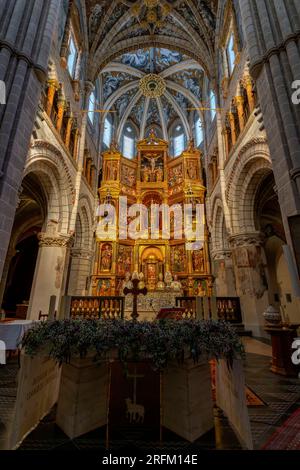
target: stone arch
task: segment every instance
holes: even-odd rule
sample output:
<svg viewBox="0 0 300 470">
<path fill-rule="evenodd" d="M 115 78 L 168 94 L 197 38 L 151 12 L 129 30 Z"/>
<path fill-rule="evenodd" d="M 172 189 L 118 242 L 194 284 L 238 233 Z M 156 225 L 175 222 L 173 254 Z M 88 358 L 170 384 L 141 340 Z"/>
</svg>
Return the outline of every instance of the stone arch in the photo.
<svg viewBox="0 0 300 470">
<path fill-rule="evenodd" d="M 120 41 L 117 45 L 113 46 L 108 52 L 104 53 L 97 50 L 96 57 L 93 57 L 93 63 L 90 64 L 89 72 L 91 82 L 100 73 L 105 66 L 123 54 L 129 52 L 142 48 L 155 47 L 160 47 L 175 50 L 188 56 L 200 64 L 207 74 L 210 77 L 214 76 L 214 66 L 212 61 L 208 62 L 204 61 L 202 56 L 196 53 L 196 48 L 190 43 L 188 41 L 177 38 L 175 40 L 171 37 L 161 35 L 157 37 L 155 43 L 153 42 L 153 38 L 150 36 L 132 38 Z"/>
<path fill-rule="evenodd" d="M 37 139 L 32 145 L 29 151 L 23 177 L 30 174 L 35 174 L 38 178 L 45 191 L 47 198 L 48 209 L 47 226 L 49 230 L 51 224 L 55 224 L 58 231 L 64 234 L 68 234 L 70 212 L 72 204 L 74 201 L 75 192 L 69 170 L 59 150 L 53 145 Z"/>
<path fill-rule="evenodd" d="M 224 213 L 222 201 L 219 197 L 216 197 L 213 203 L 212 210 L 212 248 L 213 252 L 228 250 L 229 249 L 228 236 L 226 230 L 225 218 Z"/>
<path fill-rule="evenodd" d="M 79 207 L 76 220 L 74 249 L 76 248 L 88 251 L 91 250 L 92 239 L 93 217 L 93 210 L 90 202 L 87 197 L 83 196 L 79 202 Z"/>
<path fill-rule="evenodd" d="M 226 195 L 231 214 L 232 228 L 232 234 L 247 233 L 252 233 L 256 232 L 254 216 L 255 197 L 259 184 L 272 169 L 268 145 L 265 139 L 253 139 L 242 148 L 233 167 L 230 177 Z"/>
</svg>

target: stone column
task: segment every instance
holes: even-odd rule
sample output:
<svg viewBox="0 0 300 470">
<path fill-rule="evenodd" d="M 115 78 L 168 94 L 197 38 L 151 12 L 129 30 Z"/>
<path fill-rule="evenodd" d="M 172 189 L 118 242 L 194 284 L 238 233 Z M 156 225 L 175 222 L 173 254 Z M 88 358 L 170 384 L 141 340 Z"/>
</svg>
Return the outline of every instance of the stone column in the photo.
<svg viewBox="0 0 300 470">
<path fill-rule="evenodd" d="M 229 120 L 231 131 L 232 140 L 232 144 L 233 146 L 236 142 L 237 138 L 236 134 L 235 121 L 234 114 L 231 112 L 228 113 Z"/>
<path fill-rule="evenodd" d="M 226 159 L 228 158 L 229 154 L 229 146 L 228 133 L 228 129 L 225 127 L 224 126 L 223 133 L 224 137 L 225 149 Z"/>
<path fill-rule="evenodd" d="M 60 133 L 62 125 L 64 115 L 65 107 L 65 100 L 63 99 L 59 99 L 58 104 L 58 109 L 56 127 L 57 131 Z"/>
<path fill-rule="evenodd" d="M 83 248 L 71 248 L 71 256 L 70 275 L 68 289 L 68 295 L 82 295 L 84 296 L 88 294 L 87 289 L 87 281 L 91 273 L 91 262 L 93 254 L 91 250 Z"/>
<path fill-rule="evenodd" d="M 60 9 L 60 3 L 55 0 L 50 0 L 46 2 L 30 0 L 1 0 L 0 17 L 0 80 L 5 81 L 7 93 L 5 106 L 0 106 L 0 211 L 1 217 L 0 240 L 0 276 L 2 272 L 10 237 L 16 209 L 18 190 L 22 180 L 25 161 L 41 92 L 41 86 L 45 83 L 52 36 L 57 26 L 57 19 Z"/>
<path fill-rule="evenodd" d="M 79 129 L 77 128 L 75 129 L 74 144 L 73 151 L 73 155 L 72 155 L 75 161 L 77 161 L 78 149 L 78 145 L 80 134 Z"/>
<path fill-rule="evenodd" d="M 262 315 L 269 303 L 267 274 L 266 269 L 266 259 L 263 245 L 264 241 L 263 235 L 258 232 L 253 233 L 245 233 L 231 236 L 230 240 L 233 256 L 233 261 L 236 283 L 236 288 L 237 294 L 240 298 L 244 324 L 246 328 L 252 330 L 255 336 L 265 336 L 264 329 L 264 320 Z"/>
<path fill-rule="evenodd" d="M 47 105 L 46 112 L 50 117 L 53 104 L 55 93 L 57 91 L 58 87 L 58 82 L 55 80 L 49 80 L 48 84 L 49 83 L 47 95 Z"/>
<path fill-rule="evenodd" d="M 274 2 L 267 0 L 240 0 L 240 7 L 245 37 L 248 47 L 250 59 L 250 73 L 256 84 L 257 92 L 262 112 L 272 160 L 272 164 L 287 241 L 292 251 L 299 243 L 290 232 L 289 221 L 290 216 L 300 215 L 300 106 L 292 103 L 292 94 L 296 91 L 292 89 L 292 81 L 300 79 L 300 54 L 299 50 L 300 32 L 300 1 L 278 0 Z M 297 267 L 300 273 L 300 262 Z"/>
<path fill-rule="evenodd" d="M 88 113 L 83 113 L 82 117 L 81 128 L 78 150 L 78 156 L 77 161 L 78 165 L 75 183 L 75 199 L 71 215 L 69 232 L 73 233 L 75 230 L 79 199 L 81 187 L 82 177 L 84 162 L 85 146 L 86 132 Z M 90 82 L 85 82 L 85 94 L 83 102 L 83 109 L 88 109 L 88 106 L 90 94 L 94 88 L 94 85 Z M 75 152 L 75 157 L 77 157 L 77 150 L 74 144 Z"/>
<path fill-rule="evenodd" d="M 245 126 L 244 109 L 244 100 L 243 96 L 235 96 L 234 98 L 234 102 L 237 108 L 238 117 L 239 121 L 240 132 L 242 132 Z"/>
<path fill-rule="evenodd" d="M 255 103 L 253 91 L 253 83 L 251 78 L 250 75 L 246 75 L 243 80 L 244 86 L 246 90 L 248 100 L 249 104 L 250 112 L 252 112 L 253 111 L 255 107 Z"/>
<path fill-rule="evenodd" d="M 51 296 L 56 296 L 56 310 L 59 310 L 60 301 L 65 289 L 66 277 L 69 255 L 69 248 L 73 240 L 71 236 L 55 235 L 47 233 L 39 233 L 39 244 L 40 246 L 38 254 L 34 276 L 31 293 L 28 311 L 28 318 L 33 319 L 37 319 L 40 311 L 44 314 L 48 313 L 48 310 Z"/>
<path fill-rule="evenodd" d="M 73 120 L 72 116 L 69 116 L 68 119 L 66 130 L 65 140 L 65 144 L 68 148 L 70 144 L 71 131 L 72 129 Z"/>
<path fill-rule="evenodd" d="M 61 66 L 64 68 L 68 67 L 67 66 L 67 59 L 69 43 L 70 34 L 71 26 L 71 13 L 74 1 L 75 0 L 69 0 L 69 4 L 66 23 L 63 37 L 62 41 L 60 54 L 61 60 Z"/>
</svg>

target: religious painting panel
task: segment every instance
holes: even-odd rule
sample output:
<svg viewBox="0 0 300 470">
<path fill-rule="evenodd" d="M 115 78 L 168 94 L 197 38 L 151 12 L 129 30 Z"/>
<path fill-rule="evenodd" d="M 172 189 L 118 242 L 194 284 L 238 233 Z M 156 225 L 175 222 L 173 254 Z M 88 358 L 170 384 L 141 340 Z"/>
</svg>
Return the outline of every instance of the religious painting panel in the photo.
<svg viewBox="0 0 300 470">
<path fill-rule="evenodd" d="M 190 159 L 186 160 L 186 178 L 187 178 L 191 180 L 198 180 L 199 178 L 199 168 L 198 161 L 193 159 Z"/>
<path fill-rule="evenodd" d="M 136 182 L 136 168 L 133 168 L 127 165 L 122 165 L 121 172 L 121 183 L 131 188 L 135 186 Z"/>
<path fill-rule="evenodd" d="M 250 266 L 248 254 L 248 251 L 246 247 L 239 247 L 234 250 L 234 257 L 235 263 L 237 267 L 248 267 Z"/>
<path fill-rule="evenodd" d="M 120 276 L 124 276 L 132 271 L 132 266 L 133 248 L 132 246 L 122 245 L 120 244 L 118 248 L 117 263 L 116 270 L 117 268 L 117 275 Z"/>
<path fill-rule="evenodd" d="M 182 164 L 180 164 L 173 167 L 169 168 L 168 177 L 169 187 L 172 188 L 179 185 L 183 182 L 183 169 Z"/>
<path fill-rule="evenodd" d="M 187 263 L 185 245 L 183 244 L 181 245 L 176 245 L 171 247 L 171 264 L 172 272 L 175 273 L 185 272 L 186 271 Z"/>
<path fill-rule="evenodd" d="M 105 278 L 98 278 L 97 280 L 96 289 L 96 293 L 95 295 L 103 296 L 107 296 L 114 295 L 113 288 L 112 284 L 111 279 Z"/>
<path fill-rule="evenodd" d="M 110 243 L 101 243 L 100 248 L 100 272 L 110 272 L 112 267 L 112 244 Z"/>
<path fill-rule="evenodd" d="M 203 248 L 199 250 L 194 250 L 192 253 L 192 261 L 193 271 L 196 272 L 204 273 L 205 271 L 205 263 L 204 250 Z"/>
<path fill-rule="evenodd" d="M 118 176 L 119 162 L 115 160 L 110 160 L 108 161 L 107 162 L 106 160 L 104 177 L 106 181 L 116 181 L 118 180 Z"/>
<path fill-rule="evenodd" d="M 138 440 L 158 439 L 160 434 L 160 374 L 152 369 L 151 364 L 139 362 L 137 363 L 127 361 L 126 365 L 116 361 L 111 365 L 111 381 L 109 407 L 109 419 L 108 423 L 110 438 L 111 440 L 120 439 L 125 442 L 129 440 L 131 435 L 138 434 Z"/>
<path fill-rule="evenodd" d="M 207 284 L 205 279 L 195 279 L 193 282 L 193 295 L 201 297 L 203 297 L 207 295 Z"/>
</svg>

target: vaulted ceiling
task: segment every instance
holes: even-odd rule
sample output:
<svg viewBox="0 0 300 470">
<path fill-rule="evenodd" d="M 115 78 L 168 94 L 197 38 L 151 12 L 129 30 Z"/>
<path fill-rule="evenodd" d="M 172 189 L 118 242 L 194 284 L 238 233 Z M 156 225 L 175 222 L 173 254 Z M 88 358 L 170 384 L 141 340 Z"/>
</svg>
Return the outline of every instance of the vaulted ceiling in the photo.
<svg viewBox="0 0 300 470">
<path fill-rule="evenodd" d="M 215 75 L 214 56 L 214 48 L 217 0 L 86 0 L 86 6 L 88 19 L 89 53 L 89 78 L 93 81 L 101 74 L 104 89 L 103 104 L 105 109 L 114 109 L 119 113 L 117 139 L 119 139 L 126 122 L 130 118 L 139 128 L 140 137 L 144 136 L 145 128 L 152 122 L 159 120 L 164 138 L 166 138 L 168 126 L 179 117 L 188 137 L 190 131 L 188 109 L 192 107 L 199 107 L 202 95 L 203 78 L 206 74 L 210 80 Z M 149 73 L 163 78 L 164 93 L 152 99 L 141 91 L 140 80 Z"/>
</svg>

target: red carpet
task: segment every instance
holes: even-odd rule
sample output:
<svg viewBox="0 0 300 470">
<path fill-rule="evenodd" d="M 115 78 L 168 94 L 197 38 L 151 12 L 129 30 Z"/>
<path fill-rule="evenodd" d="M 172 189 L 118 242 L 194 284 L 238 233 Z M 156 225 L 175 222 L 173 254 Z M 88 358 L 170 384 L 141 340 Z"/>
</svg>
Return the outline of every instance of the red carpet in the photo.
<svg viewBox="0 0 300 470">
<path fill-rule="evenodd" d="M 299 409 L 291 415 L 277 431 L 276 431 L 262 448 L 264 450 L 300 450 L 300 409 Z"/>
<path fill-rule="evenodd" d="M 247 406 L 266 406 L 266 405 L 253 390 L 246 386 L 245 389 L 246 398 Z M 211 359 L 210 364 L 211 375 L 212 387 L 212 396 L 214 403 L 216 400 L 216 361 Z"/>
</svg>

